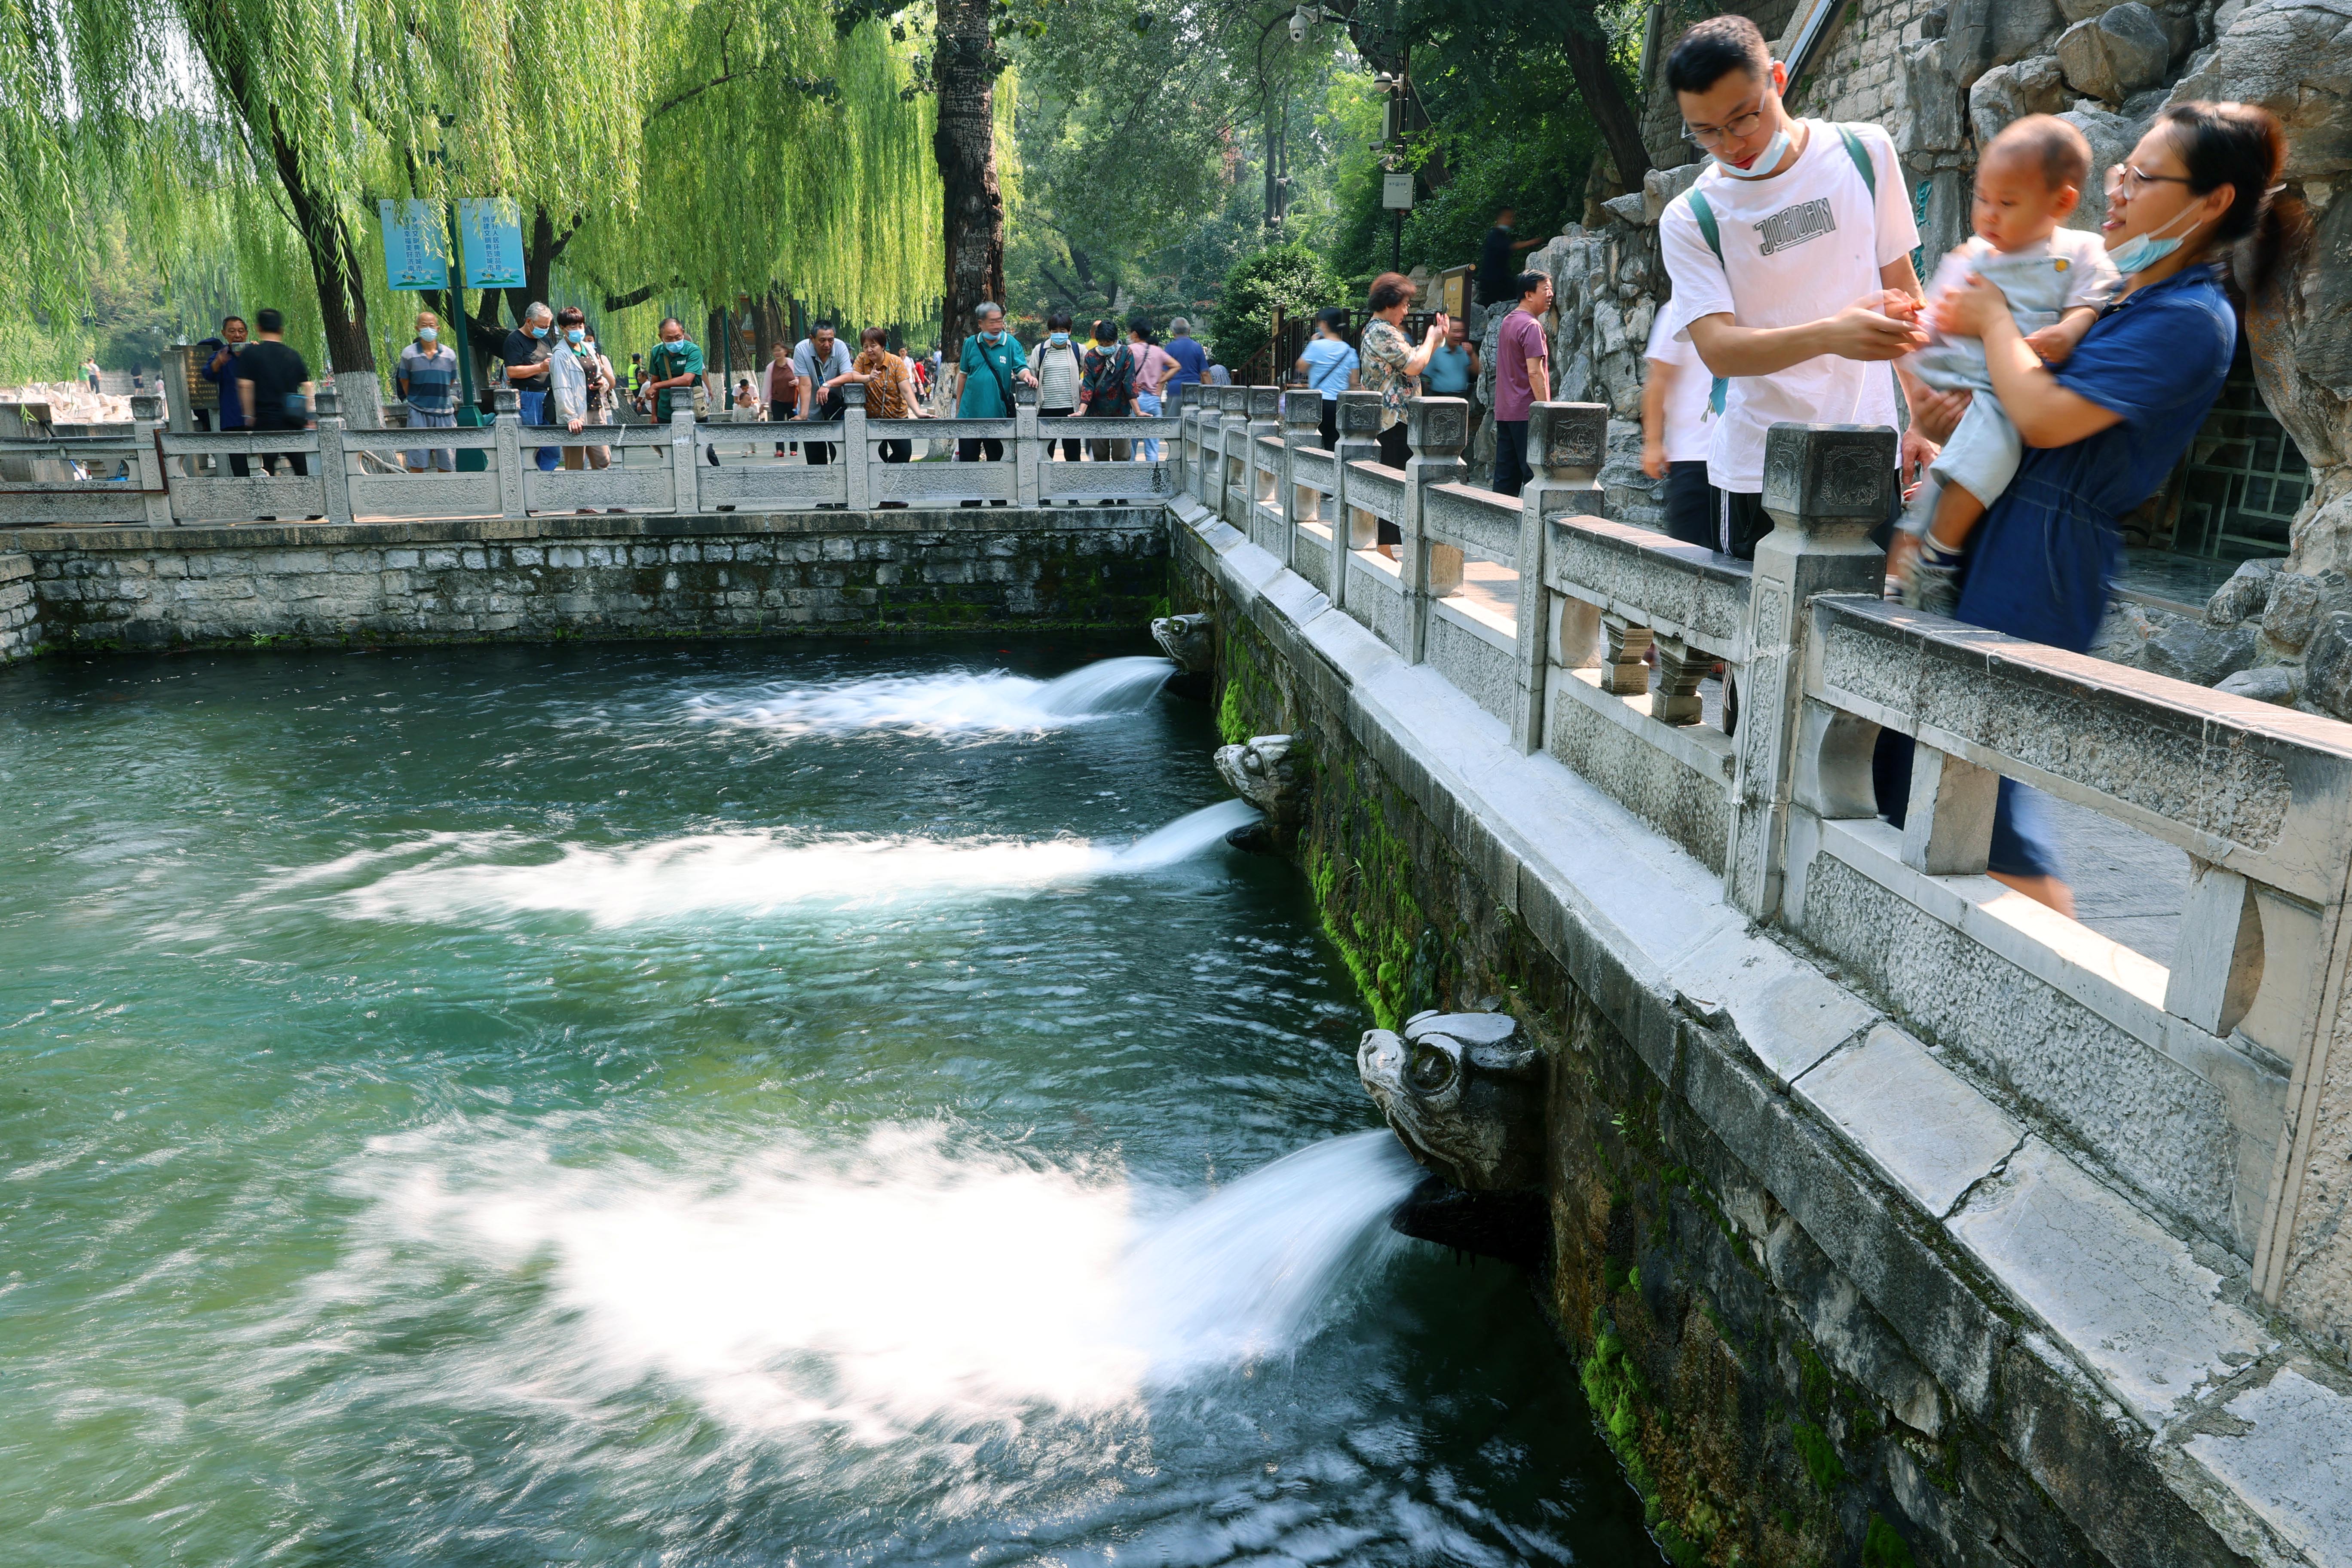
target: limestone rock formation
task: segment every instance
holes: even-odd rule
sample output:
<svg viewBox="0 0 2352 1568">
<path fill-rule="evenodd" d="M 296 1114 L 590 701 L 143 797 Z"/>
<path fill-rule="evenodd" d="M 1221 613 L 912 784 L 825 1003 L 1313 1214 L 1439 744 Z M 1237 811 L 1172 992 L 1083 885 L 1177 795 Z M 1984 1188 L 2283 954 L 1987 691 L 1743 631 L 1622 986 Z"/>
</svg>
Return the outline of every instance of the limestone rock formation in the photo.
<svg viewBox="0 0 2352 1568">
<path fill-rule="evenodd" d="M 1202 613 L 1157 617 L 1150 622 L 1151 637 L 1182 672 L 1194 675 L 1206 674 L 1213 668 L 1213 628 L 1211 617 Z"/>
<path fill-rule="evenodd" d="M 2160 83 L 2171 60 L 2172 41 L 2156 13 L 2138 0 L 2124 0 L 2072 26 L 2057 40 L 2056 56 L 2068 82 L 2081 93 L 2117 105 L 2137 91 Z"/>
<path fill-rule="evenodd" d="M 2063 73 L 2055 55 L 2040 55 L 1990 70 L 1977 80 L 1969 94 L 1969 117 L 1975 142 L 1980 148 L 2010 124 L 2032 113 L 2058 114 L 2069 102 Z"/>
<path fill-rule="evenodd" d="M 1539 1050 L 1523 1041 L 1517 1020 L 1502 1013 L 1426 1013 L 1409 1019 L 1402 1034 L 1377 1028 L 1363 1035 L 1358 1059 L 1360 1079 L 1390 1125 L 1417 1162 L 1465 1192 L 1505 1192 L 1538 1187 L 1543 1183 L 1545 1061 Z"/>
<path fill-rule="evenodd" d="M 2288 570 L 2305 574 L 2352 567 L 2352 204 L 2338 199 L 2352 174 L 2352 0 L 2251 0 L 2234 12 L 2226 5 L 2214 17 L 2221 35 L 2174 88 L 2171 100 L 2218 99 L 2255 102 L 2281 118 L 2291 147 L 2284 179 L 2319 214 L 2313 243 L 2302 261 L 2298 284 L 2250 312 L 2246 322 L 2257 379 L 2265 400 L 2312 467 L 2313 489 L 2293 528 Z"/>
</svg>

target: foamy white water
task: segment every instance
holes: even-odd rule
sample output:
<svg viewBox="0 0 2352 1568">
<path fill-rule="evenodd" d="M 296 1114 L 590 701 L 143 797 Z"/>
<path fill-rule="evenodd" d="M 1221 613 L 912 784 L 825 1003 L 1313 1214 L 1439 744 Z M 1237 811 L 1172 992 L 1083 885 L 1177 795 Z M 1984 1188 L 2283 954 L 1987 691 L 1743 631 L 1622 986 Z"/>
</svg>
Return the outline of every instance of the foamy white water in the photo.
<svg viewBox="0 0 2352 1568">
<path fill-rule="evenodd" d="M 655 1379 L 689 1395 L 718 1419 L 746 1432 L 826 1424 L 877 1444 L 928 1423 L 1015 1422 L 1033 1411 L 1104 1412 L 1213 1368 L 1296 1351 L 1399 1245 L 1383 1221 L 1420 1174 L 1384 1130 L 1350 1134 L 1307 1147 L 1171 1214 L 1167 1196 L 1136 1189 L 1118 1173 L 1075 1170 L 951 1146 L 936 1128 L 889 1126 L 850 1151 L 781 1145 L 702 1178 L 624 1163 L 589 1171 L 556 1165 L 535 1140 L 476 1138 L 452 1128 L 377 1141 L 350 1173 L 349 1188 L 367 1202 L 348 1261 L 315 1283 L 320 1306 L 460 1271 L 529 1272 L 544 1281 L 544 1298 L 467 1376 L 493 1397 L 595 1398 Z"/>
<path fill-rule="evenodd" d="M 1099 660 L 1048 682 L 1005 672 L 956 672 L 918 677 L 878 677 L 824 683 L 796 683 L 768 689 L 751 699 L 698 695 L 688 704 L 693 714 L 713 722 L 793 736 L 892 732 L 935 736 L 1034 732 L 1140 710 L 1176 668 L 1163 657 L 1124 657 Z"/>
<path fill-rule="evenodd" d="M 402 847 L 362 851 L 273 879 L 268 890 L 310 888 L 355 872 L 372 879 L 331 895 L 334 910 L 352 919 L 420 921 L 520 914 L 577 915 L 606 928 L 724 910 L 754 915 L 803 903 L 865 904 L 910 899 L 1018 894 L 1102 877 L 1158 871 L 1200 856 L 1258 814 L 1245 801 L 1227 800 L 1192 813 L 1131 844 L 1079 838 L 1029 840 L 805 834 L 782 829 L 690 835 L 620 847 L 537 843 L 510 833 L 436 834 Z"/>
</svg>

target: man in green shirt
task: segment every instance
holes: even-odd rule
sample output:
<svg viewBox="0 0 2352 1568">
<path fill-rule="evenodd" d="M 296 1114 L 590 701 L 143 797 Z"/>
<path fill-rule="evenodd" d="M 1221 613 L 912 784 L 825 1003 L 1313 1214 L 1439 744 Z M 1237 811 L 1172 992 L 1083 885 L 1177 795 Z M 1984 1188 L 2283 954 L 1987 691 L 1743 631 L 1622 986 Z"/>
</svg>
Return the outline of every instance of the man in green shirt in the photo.
<svg viewBox="0 0 2352 1568">
<path fill-rule="evenodd" d="M 660 342 L 650 356 L 646 388 L 656 390 L 655 418 L 666 422 L 672 416 L 672 395 L 674 389 L 691 400 L 691 390 L 706 372 L 701 349 L 688 339 L 681 321 L 675 318 L 665 318 L 658 326 Z"/>
<path fill-rule="evenodd" d="M 977 330 L 964 340 L 956 373 L 957 417 L 966 419 L 1013 417 L 1013 386 L 1033 383 L 1023 347 L 1006 329 L 1002 306 L 983 300 L 973 312 Z M 958 444 L 958 461 L 1003 460 L 1004 443 L 996 437 L 961 437 Z M 963 501 L 962 506 L 978 506 L 978 501 Z M 1006 505 L 1003 500 L 994 500 L 991 505 Z"/>
</svg>

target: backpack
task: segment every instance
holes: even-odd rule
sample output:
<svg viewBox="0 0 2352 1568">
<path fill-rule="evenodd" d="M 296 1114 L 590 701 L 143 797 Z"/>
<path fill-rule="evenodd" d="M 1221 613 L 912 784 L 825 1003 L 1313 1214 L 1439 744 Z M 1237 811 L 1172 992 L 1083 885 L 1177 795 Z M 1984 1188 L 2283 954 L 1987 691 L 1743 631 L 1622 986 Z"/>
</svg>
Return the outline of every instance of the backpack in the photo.
<svg viewBox="0 0 2352 1568">
<path fill-rule="evenodd" d="M 1687 194 L 1690 208 L 1703 237 L 1721 267 L 1725 265 L 1717 219 L 1704 194 L 1694 186 Z M 1850 125 L 1837 124 L 1833 126 L 1874 202 L 1876 195 L 1874 170 L 1866 149 Z M 1719 417 L 1724 412 L 1728 378 L 1715 376 L 1712 382 L 1708 402 L 1711 415 Z"/>
</svg>

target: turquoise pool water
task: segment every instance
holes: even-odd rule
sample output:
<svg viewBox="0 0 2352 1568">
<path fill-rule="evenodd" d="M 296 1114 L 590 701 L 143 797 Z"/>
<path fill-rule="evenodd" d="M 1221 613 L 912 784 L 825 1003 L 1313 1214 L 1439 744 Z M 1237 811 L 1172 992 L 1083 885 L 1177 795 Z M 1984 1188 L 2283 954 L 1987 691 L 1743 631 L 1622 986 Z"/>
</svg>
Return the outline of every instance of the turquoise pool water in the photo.
<svg viewBox="0 0 2352 1568">
<path fill-rule="evenodd" d="M 1353 1080 L 1360 1011 L 1289 866 L 1228 849 L 1206 709 L 1154 692 L 1158 670 L 1125 644 L 1037 639 L 234 655 L 38 664 L 0 683 L 0 1560 L 32 1563 L 709 1564 L 1656 1562 L 1524 1285 L 1387 1233 L 1381 1217 L 1414 1176 Z"/>
</svg>

